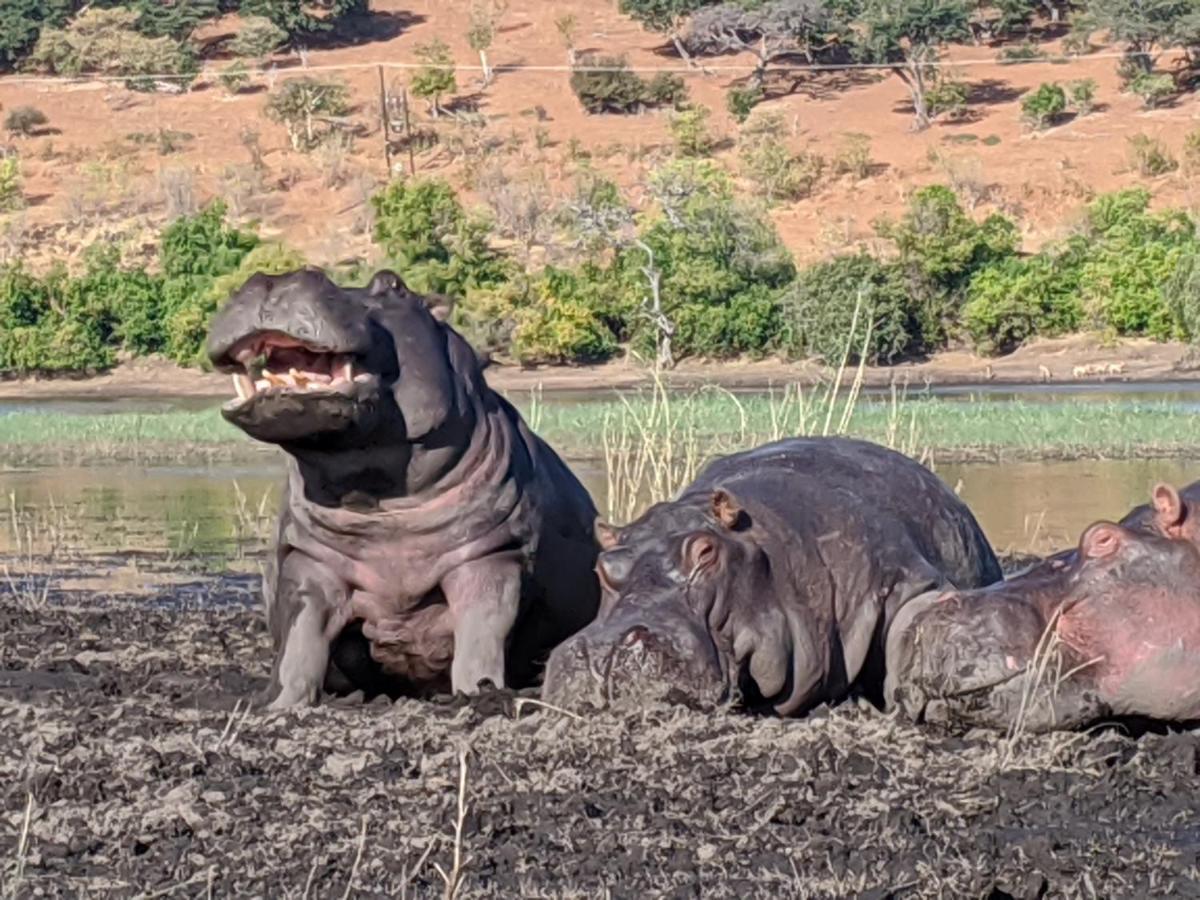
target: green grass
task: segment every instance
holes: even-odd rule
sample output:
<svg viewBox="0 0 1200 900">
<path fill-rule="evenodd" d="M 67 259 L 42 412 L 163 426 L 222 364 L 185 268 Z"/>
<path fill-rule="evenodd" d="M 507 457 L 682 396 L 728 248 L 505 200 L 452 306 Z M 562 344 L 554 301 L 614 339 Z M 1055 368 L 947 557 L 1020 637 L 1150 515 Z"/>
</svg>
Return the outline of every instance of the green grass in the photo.
<svg viewBox="0 0 1200 900">
<path fill-rule="evenodd" d="M 899 401 L 860 398 L 848 421 L 847 434 L 901 447 L 915 456 L 927 450 L 938 460 L 1169 457 L 1200 454 L 1200 437 L 1195 430 L 1196 414 L 1171 401 L 1137 403 L 1073 400 L 1047 402 L 926 399 Z M 9 465 L 82 463 L 112 461 L 187 462 L 247 459 L 271 452 L 270 448 L 250 440 L 211 411 L 150 414 L 70 414 L 24 411 L 0 416 L 0 462 Z M 821 433 L 827 420 L 823 404 L 809 403 L 795 393 L 736 397 L 716 389 L 670 396 L 669 426 L 661 416 L 648 427 L 666 428 L 695 440 L 705 456 L 737 450 L 793 433 Z M 537 431 L 568 458 L 600 459 L 617 430 L 645 427 L 643 415 L 653 402 L 649 393 L 575 402 L 514 399 Z M 829 431 L 836 431 L 843 409 L 836 407 Z"/>
</svg>

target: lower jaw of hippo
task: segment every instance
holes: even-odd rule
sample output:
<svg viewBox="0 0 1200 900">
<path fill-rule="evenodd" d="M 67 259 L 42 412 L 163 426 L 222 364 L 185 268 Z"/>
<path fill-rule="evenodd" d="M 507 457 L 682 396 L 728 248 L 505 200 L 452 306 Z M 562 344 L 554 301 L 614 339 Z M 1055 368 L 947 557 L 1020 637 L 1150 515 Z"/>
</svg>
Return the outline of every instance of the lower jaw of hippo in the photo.
<svg viewBox="0 0 1200 900">
<path fill-rule="evenodd" d="M 363 423 L 376 406 L 380 380 L 374 375 L 363 373 L 346 380 L 326 384 L 310 382 L 302 386 L 291 384 L 269 384 L 264 388 L 225 403 L 221 410 L 225 419 L 256 439 L 272 443 L 285 443 L 325 433 L 339 432 Z"/>
</svg>

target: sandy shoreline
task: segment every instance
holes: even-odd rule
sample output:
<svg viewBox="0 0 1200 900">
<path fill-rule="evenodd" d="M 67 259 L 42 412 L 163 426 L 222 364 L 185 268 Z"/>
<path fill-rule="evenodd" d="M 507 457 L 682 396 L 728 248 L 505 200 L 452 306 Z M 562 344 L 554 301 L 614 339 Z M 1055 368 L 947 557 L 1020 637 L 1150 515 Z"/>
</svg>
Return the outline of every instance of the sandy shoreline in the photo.
<svg viewBox="0 0 1200 900">
<path fill-rule="evenodd" d="M 894 383 L 911 387 L 992 384 L 1187 381 L 1200 381 L 1200 371 L 1187 366 L 1189 347 L 1181 343 L 1160 343 L 1138 338 L 1107 342 L 1090 335 L 1035 342 L 1005 357 L 985 358 L 966 351 L 945 351 L 926 360 L 865 368 L 864 385 L 876 387 Z M 162 360 L 141 360 L 122 364 L 110 372 L 92 377 L 31 378 L 0 381 L 0 400 L 55 399 L 97 397 L 153 397 L 224 398 L 232 394 L 227 376 L 182 368 Z M 594 391 L 650 385 L 652 377 L 648 369 L 631 361 L 619 360 L 592 366 L 543 366 L 531 368 L 494 364 L 487 369 L 487 380 L 493 387 L 507 392 L 540 389 L 544 391 Z M 833 378 L 833 370 L 810 362 L 770 360 L 726 362 L 685 361 L 665 376 L 669 386 L 682 388 L 710 384 L 731 388 L 751 388 L 790 384 L 810 385 Z M 1117 369 L 1113 374 L 1080 374 L 1076 367 Z M 849 382 L 855 372 L 845 372 L 842 379 Z"/>
</svg>

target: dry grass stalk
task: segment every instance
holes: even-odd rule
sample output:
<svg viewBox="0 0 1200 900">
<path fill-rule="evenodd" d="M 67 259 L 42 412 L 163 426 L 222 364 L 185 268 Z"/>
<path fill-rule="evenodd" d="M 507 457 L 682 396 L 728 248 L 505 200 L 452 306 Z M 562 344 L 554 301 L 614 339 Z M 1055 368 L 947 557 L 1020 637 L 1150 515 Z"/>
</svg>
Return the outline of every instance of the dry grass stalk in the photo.
<svg viewBox="0 0 1200 900">
<path fill-rule="evenodd" d="M 463 834 L 467 808 L 466 798 L 467 776 L 467 757 L 465 749 L 459 751 L 459 780 L 457 796 L 457 815 L 455 820 L 452 865 L 450 871 L 446 872 L 438 863 L 433 864 L 445 884 L 444 900 L 455 900 L 462 886 L 465 876 L 465 867 L 470 858 L 463 855 Z"/>
</svg>

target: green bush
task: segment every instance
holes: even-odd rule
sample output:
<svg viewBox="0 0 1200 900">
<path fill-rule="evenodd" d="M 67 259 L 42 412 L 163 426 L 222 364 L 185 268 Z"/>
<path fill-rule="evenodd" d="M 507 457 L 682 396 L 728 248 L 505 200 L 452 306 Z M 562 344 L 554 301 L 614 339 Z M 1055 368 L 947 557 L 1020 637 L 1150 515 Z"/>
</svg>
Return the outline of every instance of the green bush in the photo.
<svg viewBox="0 0 1200 900">
<path fill-rule="evenodd" d="M 894 243 L 907 286 L 917 305 L 923 349 L 932 350 L 945 346 L 957 330 L 965 289 L 976 271 L 1016 252 L 1019 236 L 1015 224 L 999 214 L 993 214 L 979 224 L 971 219 L 962 208 L 955 193 L 945 186 L 933 185 L 917 191 L 910 201 L 909 208 L 898 222 L 882 221 L 877 226 L 878 234 Z"/>
<path fill-rule="evenodd" d="M 27 61 L 31 68 L 55 74 L 70 75 L 92 74 L 132 76 L 131 86 L 145 87 L 143 77 L 158 74 L 183 77 L 174 79 L 175 83 L 186 86 L 199 70 L 192 45 L 169 36 L 150 37 L 137 31 L 139 13 L 128 9 L 106 9 L 89 7 L 64 27 L 43 30 Z"/>
<path fill-rule="evenodd" d="M 928 112 L 931 117 L 944 116 L 951 119 L 959 117 L 965 112 L 969 95 L 969 88 L 963 82 L 946 78 L 942 78 L 926 91 L 925 98 Z"/>
<path fill-rule="evenodd" d="M 702 157 L 710 155 L 716 142 L 708 129 L 709 110 L 705 107 L 693 107 L 676 112 L 670 119 L 670 130 L 675 143 L 676 153 L 681 156 L 694 157 Z"/>
<path fill-rule="evenodd" d="M 110 367 L 115 362 L 115 351 L 104 342 L 103 323 L 89 322 L 78 317 L 80 304 L 63 296 L 62 288 L 68 281 L 61 268 L 44 279 L 39 279 L 24 271 L 20 264 L 0 268 L 0 372 L 21 375 L 37 373 L 80 372 L 98 371 Z"/>
<path fill-rule="evenodd" d="M 631 114 L 653 106 L 680 106 L 687 100 L 687 88 L 681 77 L 670 73 L 659 73 L 648 83 L 629 69 L 627 60 L 622 56 L 586 56 L 577 62 L 570 79 L 570 87 L 587 112 L 595 114 L 604 113 Z"/>
<path fill-rule="evenodd" d="M 441 179 L 419 178 L 409 181 L 395 181 L 371 199 L 375 214 L 373 236 L 402 277 L 415 290 L 463 297 L 469 290 L 493 286 L 506 280 L 512 272 L 512 265 L 488 245 L 489 226 L 485 221 L 467 215 L 452 187 Z"/>
<path fill-rule="evenodd" d="M 738 141 L 738 152 L 742 173 L 759 187 L 769 204 L 781 199 L 800 199 L 811 194 L 818 184 L 824 170 L 824 158 L 814 153 L 793 154 L 781 137 L 784 130 L 782 118 L 776 113 L 759 113 L 743 125 Z"/>
<path fill-rule="evenodd" d="M 272 96 L 266 105 L 266 113 L 269 118 L 284 125 L 288 133 L 293 149 L 304 152 L 311 151 L 324 142 L 333 132 L 327 118 L 345 116 L 349 111 L 349 90 L 340 82 L 305 76 L 286 81 Z"/>
<path fill-rule="evenodd" d="M 782 297 L 782 317 L 785 324 L 785 349 L 793 356 L 816 356 L 833 365 L 839 364 L 848 350 L 850 362 L 857 363 L 866 345 L 866 362 L 891 364 L 920 345 L 919 327 L 904 281 L 898 269 L 864 253 L 836 258 L 804 269 Z M 856 305 L 859 317 L 852 333 Z M 870 341 L 866 344 L 868 323 L 871 327 Z"/>
<path fill-rule="evenodd" d="M 1138 74 L 1129 84 L 1129 90 L 1141 98 L 1145 109 L 1153 109 L 1167 105 L 1177 92 L 1174 80 L 1168 75 L 1147 73 L 1143 72 Z"/>
<path fill-rule="evenodd" d="M 223 87 L 231 94 L 236 94 L 247 88 L 250 82 L 249 71 L 243 61 L 239 59 L 232 63 L 220 72 L 218 78 Z"/>
<path fill-rule="evenodd" d="M 1056 83 L 1043 83 L 1034 91 L 1024 97 L 1021 106 L 1024 120 L 1034 128 L 1040 130 L 1050 127 L 1067 109 L 1067 93 Z"/>
<path fill-rule="evenodd" d="M 423 65 L 413 73 L 411 84 L 411 89 L 414 96 L 425 99 L 430 105 L 431 113 L 436 117 L 442 110 L 441 102 L 443 97 L 454 93 L 458 89 L 453 57 L 447 44 L 438 37 L 429 43 L 417 45 L 413 53 Z"/>
<path fill-rule="evenodd" d="M 24 201 L 22 190 L 22 182 L 19 157 L 14 156 L 0 158 L 0 210 L 7 211 L 19 208 L 23 205 Z"/>
<path fill-rule="evenodd" d="M 1068 86 L 1069 102 L 1079 116 L 1087 116 L 1095 110 L 1095 98 L 1098 85 L 1094 79 L 1088 78 L 1070 82 Z"/>
<path fill-rule="evenodd" d="M 1173 171 L 1178 168 L 1178 163 L 1161 141 L 1144 134 L 1135 134 L 1127 137 L 1130 166 L 1144 177 L 1156 177 Z"/>
<path fill-rule="evenodd" d="M 1200 343 L 1200 246 L 1190 248 L 1182 255 L 1170 279 L 1164 284 L 1163 289 L 1168 307 L 1182 335 L 1194 344 Z"/>
<path fill-rule="evenodd" d="M 259 239 L 255 234 L 225 224 L 226 205 L 221 201 L 215 201 L 193 216 L 180 217 L 165 229 L 160 242 L 159 259 L 162 271 L 167 278 L 196 277 L 213 278 L 235 270 L 249 252 L 258 245 Z"/>
<path fill-rule="evenodd" d="M 761 103 L 765 96 L 764 92 L 761 86 L 757 84 L 752 84 L 748 86 L 734 86 L 729 89 L 726 95 L 726 108 L 739 124 L 745 123 L 756 106 Z"/>
<path fill-rule="evenodd" d="M 1072 332 L 1082 324 L 1084 316 L 1080 295 L 1078 268 L 1050 256 L 1040 255 L 1027 259 L 1007 258 L 981 270 L 972 278 L 963 310 L 963 324 L 977 350 L 984 354 L 1002 354 L 1010 352 L 1035 335 L 1054 336 Z"/>
<path fill-rule="evenodd" d="M 241 28 L 233 38 L 226 44 L 226 48 L 232 55 L 241 59 L 261 60 L 285 44 L 288 39 L 288 33 L 269 19 L 261 16 L 250 16 L 243 19 Z"/>
</svg>

